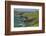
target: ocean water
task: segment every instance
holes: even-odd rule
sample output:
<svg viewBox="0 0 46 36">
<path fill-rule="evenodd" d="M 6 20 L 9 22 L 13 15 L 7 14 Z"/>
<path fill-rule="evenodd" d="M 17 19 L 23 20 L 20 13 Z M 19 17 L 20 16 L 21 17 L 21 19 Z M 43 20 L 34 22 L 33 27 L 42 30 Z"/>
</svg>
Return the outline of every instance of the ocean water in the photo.
<svg viewBox="0 0 46 36">
<path fill-rule="evenodd" d="M 23 16 L 14 16 L 14 27 L 25 27 L 24 18 Z"/>
</svg>

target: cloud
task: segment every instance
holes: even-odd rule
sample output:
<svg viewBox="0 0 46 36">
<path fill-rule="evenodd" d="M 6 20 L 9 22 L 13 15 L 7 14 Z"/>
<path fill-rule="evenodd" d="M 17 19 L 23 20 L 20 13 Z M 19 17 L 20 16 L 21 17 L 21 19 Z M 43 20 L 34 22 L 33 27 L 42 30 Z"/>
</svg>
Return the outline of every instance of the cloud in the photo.
<svg viewBox="0 0 46 36">
<path fill-rule="evenodd" d="M 28 9 L 24 8 L 26 9 L 20 8 L 15 8 L 14 10 L 18 12 L 32 12 L 39 11 L 39 9 Z"/>
</svg>

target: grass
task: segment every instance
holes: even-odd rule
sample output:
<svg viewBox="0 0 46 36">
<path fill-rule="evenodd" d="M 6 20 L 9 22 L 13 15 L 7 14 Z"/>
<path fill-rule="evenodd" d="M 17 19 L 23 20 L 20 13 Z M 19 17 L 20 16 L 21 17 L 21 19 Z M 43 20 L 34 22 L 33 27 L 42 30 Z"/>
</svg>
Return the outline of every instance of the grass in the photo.
<svg viewBox="0 0 46 36">
<path fill-rule="evenodd" d="M 33 21 L 29 22 L 23 22 L 26 23 L 22 25 L 26 25 L 24 27 L 29 27 L 33 26 L 34 27 L 39 26 L 39 20 L 38 22 L 39 18 L 39 12 L 37 10 L 37 12 L 25 13 L 23 15 L 24 17 L 28 17 L 29 19 L 34 18 L 35 18 Z M 16 22 L 14 26 L 17 27 L 22 27 L 24 26 L 18 26 L 20 25 L 17 26 Z M 18 24 L 19 24 L 19 23 L 18 22 Z"/>
<path fill-rule="evenodd" d="M 28 23 L 32 23 L 32 25 L 30 24 L 28 25 L 32 26 L 38 26 L 39 25 L 38 18 L 39 20 L 39 15 L 38 10 L 37 12 L 27 13 L 23 14 L 23 16 L 26 16 L 30 18 L 31 17 L 36 19 L 31 22 Z"/>
</svg>

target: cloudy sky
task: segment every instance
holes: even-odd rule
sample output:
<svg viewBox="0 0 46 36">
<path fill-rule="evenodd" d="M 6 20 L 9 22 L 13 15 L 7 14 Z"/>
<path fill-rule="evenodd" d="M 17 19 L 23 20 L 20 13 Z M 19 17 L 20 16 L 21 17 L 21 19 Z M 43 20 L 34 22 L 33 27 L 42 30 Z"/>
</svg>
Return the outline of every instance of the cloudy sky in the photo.
<svg viewBox="0 0 46 36">
<path fill-rule="evenodd" d="M 21 12 L 32 12 L 39 11 L 39 9 L 28 9 L 24 8 L 26 9 L 22 8 L 14 8 L 14 11 Z"/>
</svg>

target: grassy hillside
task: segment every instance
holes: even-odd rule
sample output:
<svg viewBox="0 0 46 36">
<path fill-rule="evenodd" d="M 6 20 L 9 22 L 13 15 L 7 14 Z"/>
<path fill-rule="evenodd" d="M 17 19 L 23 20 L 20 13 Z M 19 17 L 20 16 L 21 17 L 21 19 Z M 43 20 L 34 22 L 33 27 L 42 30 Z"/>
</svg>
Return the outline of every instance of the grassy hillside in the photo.
<svg viewBox="0 0 46 36">
<path fill-rule="evenodd" d="M 39 17 L 39 13 L 37 12 L 34 12 L 30 13 L 24 13 L 23 16 L 26 16 L 31 19 L 31 18 L 34 19 L 33 21 L 29 22 L 27 26 L 29 25 L 30 26 L 38 26 L 39 22 L 38 23 Z"/>
<path fill-rule="evenodd" d="M 14 16 L 14 19 L 16 19 L 14 20 L 14 25 L 15 27 L 31 27 L 32 26 L 35 27 L 39 25 L 38 19 L 39 20 L 39 12 L 38 11 L 37 12 L 26 13 L 22 14 L 22 16 L 29 18 L 24 22 L 24 19 L 22 20 L 21 19 L 24 18 L 23 17 L 20 19 L 19 17 L 17 20 L 16 16 Z M 21 21 L 20 21 L 21 20 Z"/>
</svg>

